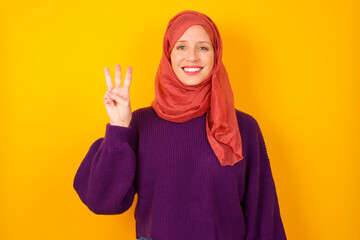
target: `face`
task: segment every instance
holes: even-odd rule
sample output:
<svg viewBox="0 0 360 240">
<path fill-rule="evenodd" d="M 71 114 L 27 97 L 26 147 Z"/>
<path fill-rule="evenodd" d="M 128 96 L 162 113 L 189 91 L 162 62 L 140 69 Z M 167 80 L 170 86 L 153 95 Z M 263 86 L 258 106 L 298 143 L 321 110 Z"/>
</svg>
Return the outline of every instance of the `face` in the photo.
<svg viewBox="0 0 360 240">
<path fill-rule="evenodd" d="M 204 27 L 200 25 L 193 25 L 185 31 L 185 32 L 178 40 L 175 44 L 172 50 L 170 55 L 172 67 L 176 75 L 181 82 L 187 85 L 196 85 L 202 82 L 209 74 L 211 72 L 214 65 L 214 49 L 211 40 Z"/>
</svg>

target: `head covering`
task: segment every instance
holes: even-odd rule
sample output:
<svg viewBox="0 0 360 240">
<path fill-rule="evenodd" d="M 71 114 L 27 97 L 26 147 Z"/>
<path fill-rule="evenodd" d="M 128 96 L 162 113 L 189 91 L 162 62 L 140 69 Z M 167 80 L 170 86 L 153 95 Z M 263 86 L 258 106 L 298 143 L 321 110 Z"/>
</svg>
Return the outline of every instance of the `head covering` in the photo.
<svg viewBox="0 0 360 240">
<path fill-rule="evenodd" d="M 242 142 L 235 111 L 233 94 L 225 67 L 222 62 L 222 41 L 218 30 L 214 22 L 207 16 L 201 13 L 194 11 L 186 10 L 175 15 L 169 22 L 165 34 L 163 42 L 163 54 L 157 72 L 155 80 L 155 98 L 151 104 L 158 116 L 169 121 L 180 123 L 185 122 L 197 117 L 201 116 L 206 113 L 206 133 L 210 145 L 222 166 L 233 165 L 243 159 L 242 150 Z M 187 29 L 194 25 L 202 25 L 208 33 L 214 47 L 215 54 L 214 67 L 207 78 L 197 85 L 187 85 L 179 81 L 172 67 L 171 62 L 170 53 L 178 39 L 182 36 Z"/>
</svg>

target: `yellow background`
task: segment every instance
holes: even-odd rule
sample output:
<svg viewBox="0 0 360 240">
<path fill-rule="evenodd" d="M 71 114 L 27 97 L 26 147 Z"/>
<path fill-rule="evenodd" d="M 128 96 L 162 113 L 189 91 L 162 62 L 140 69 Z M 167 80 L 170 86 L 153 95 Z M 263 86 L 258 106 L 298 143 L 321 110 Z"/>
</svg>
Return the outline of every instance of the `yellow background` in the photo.
<svg viewBox="0 0 360 240">
<path fill-rule="evenodd" d="M 135 239 L 134 205 L 122 215 L 107 216 L 95 215 L 81 202 L 72 186 L 76 171 L 92 143 L 104 135 L 108 119 L 103 102 L 106 86 L 103 68 L 108 65 L 113 77 L 116 63 L 120 63 L 124 71 L 127 65 L 133 66 L 133 78 L 130 90 L 132 110 L 148 106 L 154 97 L 154 77 L 161 57 L 163 33 L 170 18 L 180 11 L 188 9 L 200 11 L 211 17 L 218 26 L 224 44 L 223 61 L 227 68 L 235 97 L 236 108 L 252 115 L 259 123 L 265 139 L 277 189 L 281 213 L 288 239 L 348 239 L 360 239 L 359 144 L 360 101 L 359 46 L 360 41 L 359 0 L 323 1 L 298 0 L 294 1 L 227 1 L 70 1 L 1 1 L 0 6 L 0 80 L 1 113 L 0 118 L 1 145 L 0 160 L 0 239 Z"/>
</svg>

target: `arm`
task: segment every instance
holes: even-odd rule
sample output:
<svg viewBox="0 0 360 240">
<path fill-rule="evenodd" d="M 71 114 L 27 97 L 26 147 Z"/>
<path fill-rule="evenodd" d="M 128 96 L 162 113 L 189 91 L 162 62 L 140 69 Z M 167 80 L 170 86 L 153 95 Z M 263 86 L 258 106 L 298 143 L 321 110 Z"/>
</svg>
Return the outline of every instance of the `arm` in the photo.
<svg viewBox="0 0 360 240">
<path fill-rule="evenodd" d="M 244 216 L 246 227 L 246 240 L 281 240 L 286 239 L 286 236 L 280 214 L 276 190 L 264 141 L 260 128 L 256 120 L 254 125 L 255 135 L 254 140 L 252 140 L 251 154 L 248 161 L 246 169 L 246 190 L 244 198 L 243 207 Z"/>
<path fill-rule="evenodd" d="M 119 214 L 124 212 L 130 208 L 133 202 L 135 191 L 134 184 L 134 180 L 136 168 L 137 136 L 136 128 L 131 126 L 127 127 L 115 126 L 107 123 L 105 137 L 97 140 L 93 143 L 78 169 L 74 179 L 73 186 L 83 203 L 93 212 L 97 214 Z"/>
</svg>

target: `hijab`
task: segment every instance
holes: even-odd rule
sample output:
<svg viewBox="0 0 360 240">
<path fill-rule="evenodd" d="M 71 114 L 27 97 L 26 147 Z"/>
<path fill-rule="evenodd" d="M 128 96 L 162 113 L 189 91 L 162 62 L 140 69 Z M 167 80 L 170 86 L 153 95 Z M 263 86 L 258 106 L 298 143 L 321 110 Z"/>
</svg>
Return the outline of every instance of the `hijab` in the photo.
<svg viewBox="0 0 360 240">
<path fill-rule="evenodd" d="M 172 122 L 182 123 L 201 116 L 206 113 L 206 132 L 208 141 L 214 153 L 222 166 L 233 165 L 243 159 L 242 150 L 242 142 L 235 111 L 233 94 L 226 69 L 222 62 L 222 41 L 218 30 L 214 22 L 208 16 L 195 11 L 187 10 L 177 14 L 169 21 L 163 41 L 163 54 L 156 74 L 155 83 L 155 98 L 152 102 L 151 105 L 159 117 Z M 196 85 L 187 85 L 181 82 L 177 77 L 172 67 L 171 62 L 170 53 L 178 39 L 182 36 L 187 29 L 194 25 L 200 25 L 204 27 L 208 34 L 212 42 L 215 52 L 214 67 L 208 76 L 200 83 Z"/>
</svg>

